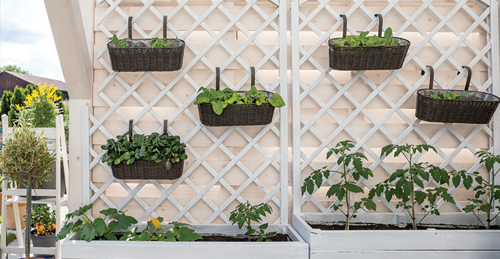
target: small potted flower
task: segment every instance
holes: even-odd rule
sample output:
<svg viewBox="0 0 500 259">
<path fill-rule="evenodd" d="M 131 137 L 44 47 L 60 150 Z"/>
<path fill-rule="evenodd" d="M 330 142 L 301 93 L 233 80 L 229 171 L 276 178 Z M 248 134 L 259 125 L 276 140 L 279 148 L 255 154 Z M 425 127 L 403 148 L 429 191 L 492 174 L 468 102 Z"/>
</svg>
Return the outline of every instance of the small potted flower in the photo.
<svg viewBox="0 0 500 259">
<path fill-rule="evenodd" d="M 55 211 L 50 211 L 50 207 L 42 205 L 35 205 L 32 211 L 31 216 L 31 227 L 26 229 L 30 229 L 30 233 L 34 248 L 35 247 L 55 247 L 55 241 L 54 241 L 56 229 L 56 215 Z M 26 216 L 25 219 L 26 222 Z"/>
</svg>

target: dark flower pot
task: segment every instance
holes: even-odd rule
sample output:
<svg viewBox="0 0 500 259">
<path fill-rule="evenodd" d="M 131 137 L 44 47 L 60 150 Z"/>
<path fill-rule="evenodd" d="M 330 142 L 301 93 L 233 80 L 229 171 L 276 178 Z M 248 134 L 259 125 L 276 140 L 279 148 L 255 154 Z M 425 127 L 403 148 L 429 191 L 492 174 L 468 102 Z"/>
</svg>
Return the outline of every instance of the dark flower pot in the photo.
<svg viewBox="0 0 500 259">
<path fill-rule="evenodd" d="M 55 243 L 54 238 L 55 240 L 55 234 L 47 235 L 37 235 L 31 234 L 30 236 L 34 247 L 55 247 Z"/>
</svg>

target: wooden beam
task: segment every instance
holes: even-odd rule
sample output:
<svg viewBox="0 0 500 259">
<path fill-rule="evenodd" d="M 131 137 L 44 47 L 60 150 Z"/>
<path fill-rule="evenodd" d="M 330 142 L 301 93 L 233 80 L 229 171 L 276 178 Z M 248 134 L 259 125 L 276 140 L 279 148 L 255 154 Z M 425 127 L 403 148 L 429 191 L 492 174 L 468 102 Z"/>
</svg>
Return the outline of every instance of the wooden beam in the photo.
<svg viewBox="0 0 500 259">
<path fill-rule="evenodd" d="M 45 4 L 58 53 L 62 69 L 67 86 L 70 99 L 91 99 L 92 68 L 90 60 L 89 51 L 87 45 L 79 1 L 77 0 L 45 0 Z"/>
</svg>

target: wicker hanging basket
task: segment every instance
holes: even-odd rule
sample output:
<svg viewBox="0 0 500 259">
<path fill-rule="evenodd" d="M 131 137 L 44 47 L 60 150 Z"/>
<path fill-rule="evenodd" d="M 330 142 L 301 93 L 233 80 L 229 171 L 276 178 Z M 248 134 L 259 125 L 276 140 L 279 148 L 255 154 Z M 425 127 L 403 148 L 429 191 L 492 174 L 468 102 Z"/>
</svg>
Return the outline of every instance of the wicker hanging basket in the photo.
<svg viewBox="0 0 500 259">
<path fill-rule="evenodd" d="M 329 66 L 335 70 L 395 70 L 400 69 L 403 65 L 410 43 L 407 39 L 396 37 L 392 37 L 398 40 L 403 45 L 397 46 L 359 46 L 355 47 L 345 46 L 338 46 L 333 44 L 334 40 L 343 40 L 347 35 L 347 19 L 345 15 L 340 15 L 343 19 L 343 38 L 333 38 L 328 41 L 329 51 Z M 381 14 L 375 14 L 379 19 L 378 37 L 382 37 L 382 33 L 383 19 Z"/>
<path fill-rule="evenodd" d="M 165 164 L 168 160 L 164 160 L 158 163 L 154 161 L 144 160 L 135 160 L 132 164 L 128 165 L 123 161 L 116 165 L 113 163 L 111 167 L 112 169 L 113 176 L 118 179 L 151 179 L 172 180 L 177 179 L 183 174 L 184 164 L 184 160 L 181 159 L 179 162 L 172 163 L 170 168 L 171 169 L 167 170 Z M 130 135 L 132 138 L 133 131 L 132 130 L 133 120 L 129 120 L 129 129 Z M 168 123 L 165 119 L 164 124 L 164 132 L 166 132 Z"/>
<path fill-rule="evenodd" d="M 468 91 L 472 73 L 470 67 L 464 66 L 467 70 L 467 78 L 465 90 L 455 90 L 433 89 L 434 70 L 431 66 L 427 66 L 430 72 L 430 78 L 429 89 L 422 89 L 417 91 L 416 117 L 422 120 L 431 122 L 454 123 L 483 124 L 489 123 L 500 102 L 500 98 L 492 94 L 484 92 L 472 91 Z M 433 94 L 441 94 L 446 92 L 453 94 L 458 93 L 462 95 L 466 94 L 470 97 L 464 97 L 460 99 L 438 99 L 430 97 Z"/>
<path fill-rule="evenodd" d="M 255 103 L 237 104 L 229 104 L 219 116 L 213 110 L 212 105 L 207 103 L 203 103 L 198 105 L 200 120 L 203 125 L 210 126 L 232 126 L 255 125 L 266 125 L 272 122 L 275 107 L 269 103 L 265 103 L 259 106 Z M 220 90 L 220 68 L 216 67 L 216 90 Z M 255 85 L 255 68 L 251 67 L 251 85 Z M 268 91 L 263 91 L 267 98 L 272 98 L 273 93 Z M 238 94 L 245 94 L 245 91 L 237 91 Z"/>
<path fill-rule="evenodd" d="M 166 39 L 172 42 L 169 48 L 151 48 L 150 43 L 151 39 L 132 39 L 132 17 L 129 17 L 128 24 L 128 36 L 130 39 L 127 43 L 127 47 L 119 48 L 111 41 L 107 44 L 110 57 L 112 69 L 119 72 L 155 71 L 174 71 L 182 69 L 185 45 L 185 41 L 178 39 Z M 167 38 L 167 16 L 164 16 L 163 23 L 163 38 Z"/>
</svg>

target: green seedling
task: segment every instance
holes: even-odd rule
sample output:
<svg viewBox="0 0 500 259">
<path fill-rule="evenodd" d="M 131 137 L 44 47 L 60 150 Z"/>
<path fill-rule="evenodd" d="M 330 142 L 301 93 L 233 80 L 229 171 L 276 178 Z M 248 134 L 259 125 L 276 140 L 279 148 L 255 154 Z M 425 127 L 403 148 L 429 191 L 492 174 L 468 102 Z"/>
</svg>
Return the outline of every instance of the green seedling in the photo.
<svg viewBox="0 0 500 259">
<path fill-rule="evenodd" d="M 468 94 L 464 94 L 456 93 L 452 94 L 449 92 L 442 92 L 444 93 L 439 93 L 431 94 L 430 97 L 436 99 L 443 99 L 450 100 L 461 99 L 464 97 L 469 97 L 469 95 Z"/>
<path fill-rule="evenodd" d="M 387 28 L 384 33 L 384 37 L 379 37 L 376 35 L 371 36 L 367 36 L 369 32 L 367 31 L 362 32 L 358 35 L 350 35 L 343 39 L 338 39 L 334 40 L 332 44 L 339 46 L 347 46 L 351 47 L 366 46 L 399 46 L 403 44 L 398 40 L 393 38 L 392 33 L 392 28 Z"/>
<path fill-rule="evenodd" d="M 127 47 L 127 41 L 131 39 L 130 38 L 126 38 L 121 40 L 120 41 L 116 35 L 112 35 L 114 36 L 109 38 L 118 48 L 123 48 Z"/>
<path fill-rule="evenodd" d="M 258 231 L 251 227 L 251 220 L 259 223 L 263 222 L 262 216 L 266 217 L 266 213 L 272 213 L 272 209 L 270 205 L 263 203 L 253 206 L 247 201 L 247 203 L 240 203 L 230 214 L 230 220 L 233 225 L 237 224 L 240 230 L 244 225 L 247 231 L 244 235 L 247 235 L 249 242 L 251 239 L 251 235 L 257 233 L 258 236 L 257 241 L 271 241 L 269 238 L 273 237 L 278 232 L 271 232 L 265 233 L 265 229 L 268 227 L 268 223 L 262 224 L 258 227 Z"/>
<path fill-rule="evenodd" d="M 188 228 L 189 224 L 182 223 L 176 222 L 169 222 L 174 226 L 166 231 L 161 228 L 161 222 L 163 222 L 163 217 L 157 217 L 159 218 L 154 218 L 147 222 L 147 228 L 139 234 L 137 232 L 138 227 L 134 227 L 124 234 L 120 239 L 120 241 L 165 241 L 169 242 L 186 241 L 193 241 L 198 240 L 203 238 L 199 234 L 195 233 L 195 230 Z"/>
</svg>

